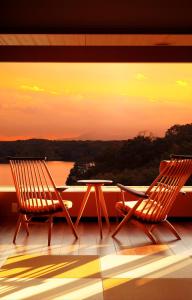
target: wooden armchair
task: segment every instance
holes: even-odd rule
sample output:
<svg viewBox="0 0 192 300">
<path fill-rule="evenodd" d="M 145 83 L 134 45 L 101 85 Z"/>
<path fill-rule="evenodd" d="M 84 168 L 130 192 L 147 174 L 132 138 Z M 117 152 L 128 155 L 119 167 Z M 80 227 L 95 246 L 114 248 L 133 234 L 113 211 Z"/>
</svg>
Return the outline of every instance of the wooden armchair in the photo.
<svg viewBox="0 0 192 300">
<path fill-rule="evenodd" d="M 161 222 L 164 222 L 176 237 L 179 239 L 181 238 L 175 228 L 170 223 L 167 219 L 168 214 L 171 209 L 178 194 L 192 173 L 192 156 L 180 155 L 172 155 L 171 160 L 166 162 L 165 167 L 160 169 L 162 169 L 157 177 L 149 187 L 145 193 L 138 192 L 132 189 L 126 187 L 120 184 L 117 184 L 121 191 L 122 197 L 122 201 L 116 203 L 116 208 L 124 218 L 116 228 L 112 235 L 114 237 L 119 231 L 126 222 L 130 220 L 144 230 L 144 231 L 154 244 L 157 243 L 155 238 L 152 232 L 156 225 Z M 125 196 L 130 194 L 134 195 L 137 199 L 134 201 L 125 201 Z"/>
<path fill-rule="evenodd" d="M 51 234 L 53 223 L 53 217 L 59 213 L 63 213 L 73 233 L 76 238 L 78 237 L 76 231 L 69 215 L 68 211 L 72 206 L 72 202 L 68 200 L 63 200 L 60 193 L 57 189 L 49 171 L 45 162 L 45 158 L 15 158 L 13 157 L 9 159 L 12 174 L 16 190 L 19 210 L 19 217 L 17 222 L 16 229 L 13 240 L 13 243 L 15 243 L 17 235 L 22 224 L 26 230 L 28 236 L 29 234 L 28 224 L 33 221 L 34 217 L 48 217 L 48 246 L 50 245 L 51 239 Z"/>
</svg>

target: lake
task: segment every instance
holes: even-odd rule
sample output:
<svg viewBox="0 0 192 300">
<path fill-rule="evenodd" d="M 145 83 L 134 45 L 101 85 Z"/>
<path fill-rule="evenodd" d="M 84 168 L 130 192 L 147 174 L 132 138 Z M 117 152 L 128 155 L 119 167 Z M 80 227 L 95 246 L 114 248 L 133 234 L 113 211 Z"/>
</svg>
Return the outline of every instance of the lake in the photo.
<svg viewBox="0 0 192 300">
<path fill-rule="evenodd" d="M 47 165 L 53 178 L 56 185 L 64 185 L 66 181 L 69 174 L 71 168 L 73 168 L 74 164 L 74 162 L 54 161 L 50 161 L 46 163 L 48 164 Z M 9 164 L 0 164 L 0 185 L 14 185 L 12 178 L 11 172 Z"/>
</svg>

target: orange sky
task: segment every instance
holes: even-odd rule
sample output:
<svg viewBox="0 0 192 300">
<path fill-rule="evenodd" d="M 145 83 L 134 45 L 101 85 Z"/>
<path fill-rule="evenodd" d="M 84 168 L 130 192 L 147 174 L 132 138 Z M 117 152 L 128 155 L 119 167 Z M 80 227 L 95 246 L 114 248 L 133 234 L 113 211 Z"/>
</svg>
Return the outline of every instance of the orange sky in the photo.
<svg viewBox="0 0 192 300">
<path fill-rule="evenodd" d="M 10 140 L 36 138 L 63 139 L 67 138 L 90 139 L 125 139 L 135 136 L 142 131 L 151 132 L 156 136 L 162 136 L 169 127 L 175 124 L 181 124 L 192 123 L 192 64 L 124 63 L 0 63 L 0 140 Z"/>
</svg>

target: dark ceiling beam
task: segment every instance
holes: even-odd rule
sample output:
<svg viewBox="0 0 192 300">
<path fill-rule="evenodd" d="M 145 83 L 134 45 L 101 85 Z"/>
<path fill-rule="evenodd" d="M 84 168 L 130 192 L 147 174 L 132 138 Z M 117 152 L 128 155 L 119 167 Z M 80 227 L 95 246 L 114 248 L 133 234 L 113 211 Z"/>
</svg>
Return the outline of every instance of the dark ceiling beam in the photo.
<svg viewBox="0 0 192 300">
<path fill-rule="evenodd" d="M 74 46 L 53 46 L 55 47 L 47 46 L 4 46 L 0 48 L 0 61 L 9 62 L 192 62 L 192 47 L 186 46 L 133 46 L 129 47 L 123 46 L 124 47 L 116 46 L 94 46 L 90 47 Z"/>
<path fill-rule="evenodd" d="M 181 26 L 176 27 L 172 28 L 168 27 L 162 27 L 164 28 L 150 26 L 148 27 L 144 26 L 138 27 L 131 27 L 127 28 L 126 26 L 113 27 L 114 25 L 107 26 L 101 24 L 100 26 L 94 26 L 84 27 L 80 25 L 76 26 L 69 25 L 64 27 L 48 26 L 47 27 L 41 26 L 34 26 L 30 27 L 24 26 L 19 27 L 15 25 L 14 27 L 9 26 L 3 27 L 1 26 L 0 30 L 0 34 L 155 34 L 175 34 L 179 35 L 188 34 L 192 34 L 192 26 L 186 28 Z"/>
<path fill-rule="evenodd" d="M 149 0 L 120 0 L 116 1 L 106 0 L 28 0 L 0 0 L 0 34 L 47 34 L 132 34 L 192 34 L 192 20 L 189 0 L 163 0 L 159 1 Z M 35 62 L 192 62 L 192 47 L 188 44 L 185 46 L 118 46 L 80 46 L 10 46 L 0 45 L 0 61 Z"/>
<path fill-rule="evenodd" d="M 32 33 L 45 33 L 75 34 L 79 33 L 88 34 L 94 33 L 109 34 L 117 33 L 132 34 L 192 34 L 191 4 L 190 0 L 163 0 L 159 1 L 149 0 L 119 0 L 117 1 L 107 0 L 29 0 L 0 0 L 0 33 Z"/>
</svg>

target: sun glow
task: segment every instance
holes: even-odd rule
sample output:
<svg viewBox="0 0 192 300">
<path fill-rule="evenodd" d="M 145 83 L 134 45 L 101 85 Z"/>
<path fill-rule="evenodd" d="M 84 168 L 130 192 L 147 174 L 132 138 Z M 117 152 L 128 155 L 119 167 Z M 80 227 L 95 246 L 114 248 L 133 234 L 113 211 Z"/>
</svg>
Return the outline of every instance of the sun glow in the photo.
<svg viewBox="0 0 192 300">
<path fill-rule="evenodd" d="M 9 140 L 35 138 L 64 139 L 125 139 L 135 136 L 142 131 L 150 131 L 156 136 L 162 136 L 169 127 L 175 124 L 185 124 L 191 122 L 192 85 L 192 64 L 124 63 L 1 63 L 0 82 L 0 98 L 1 140 Z"/>
</svg>

